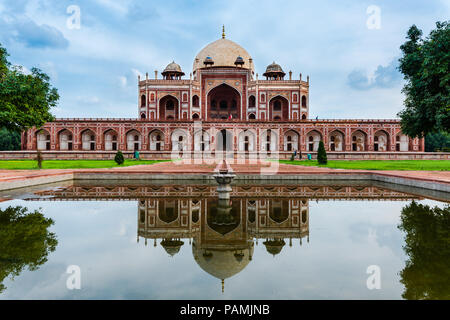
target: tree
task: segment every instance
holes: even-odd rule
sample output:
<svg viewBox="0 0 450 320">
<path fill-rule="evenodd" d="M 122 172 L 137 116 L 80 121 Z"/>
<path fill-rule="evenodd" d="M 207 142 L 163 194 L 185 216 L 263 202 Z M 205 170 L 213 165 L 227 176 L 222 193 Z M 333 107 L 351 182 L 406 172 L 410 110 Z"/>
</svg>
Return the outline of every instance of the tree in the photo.
<svg viewBox="0 0 450 320">
<path fill-rule="evenodd" d="M 42 213 L 37 210 L 29 213 L 27 208 L 19 206 L 14 207 L 9 207 L 0 211 L 0 293 L 4 290 L 3 280 L 8 277 L 13 278 L 17 276 L 26 268 L 31 271 L 36 270 L 47 261 L 48 255 L 55 250 L 58 243 L 55 234 L 48 231 L 49 227 L 54 224 L 53 220 L 45 217 Z"/>
<path fill-rule="evenodd" d="M 116 154 L 114 159 L 117 164 L 119 165 L 123 164 L 125 160 L 124 159 L 123 153 L 119 150 Z"/>
<path fill-rule="evenodd" d="M 0 129 L 0 150 L 2 151 L 15 150 L 20 150 L 21 146 L 21 137 L 20 133 L 14 131 L 10 131 L 5 128 L 1 128 L 3 129 Z"/>
<path fill-rule="evenodd" d="M 323 141 L 320 141 L 318 150 L 317 159 L 319 164 L 327 164 L 327 156 L 324 145 Z"/>
<path fill-rule="evenodd" d="M 405 108 L 397 114 L 401 119 L 402 132 L 413 138 L 425 136 L 429 133 L 441 131 L 450 132 L 450 27 L 449 22 L 437 22 L 436 27 L 426 39 L 422 39 L 422 31 L 415 26 L 411 26 L 407 34 L 407 40 L 400 48 L 402 52 L 399 68 L 403 75 L 406 83 L 402 91 L 406 97 L 404 102 Z"/>
<path fill-rule="evenodd" d="M 430 133 L 426 136 L 425 141 L 425 151 L 430 152 L 440 151 L 449 152 L 450 150 L 450 133 L 438 132 L 434 133 Z"/>
<path fill-rule="evenodd" d="M 402 209 L 401 216 L 401 223 L 398 228 L 405 232 L 405 245 L 403 248 L 408 257 L 404 269 L 400 272 L 401 282 L 405 287 L 403 298 L 408 299 L 441 299 L 450 300 L 450 267 L 450 206 L 447 205 L 442 208 L 437 207 L 432 208 L 427 205 L 419 204 L 414 201 Z"/>
<path fill-rule="evenodd" d="M 42 165 L 43 159 L 42 153 L 39 149 L 37 152 L 36 158 L 37 164 L 39 169 L 42 169 Z"/>
<path fill-rule="evenodd" d="M 39 127 L 49 121 L 53 121 L 54 117 L 50 112 L 51 108 L 56 106 L 59 96 L 57 89 L 52 87 L 49 82 L 50 78 L 40 70 L 36 68 L 31 68 L 31 74 L 25 74 L 21 66 L 12 66 L 7 59 L 8 55 L 7 51 L 0 45 L 0 128 L 5 128 L 11 131 L 21 132 L 32 127 Z"/>
</svg>

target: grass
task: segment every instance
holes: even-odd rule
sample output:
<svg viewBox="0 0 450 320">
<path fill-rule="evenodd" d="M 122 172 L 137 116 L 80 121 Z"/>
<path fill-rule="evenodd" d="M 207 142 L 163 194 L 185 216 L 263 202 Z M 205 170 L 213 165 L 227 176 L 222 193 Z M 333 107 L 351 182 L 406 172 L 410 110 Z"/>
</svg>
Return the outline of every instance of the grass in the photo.
<svg viewBox="0 0 450 320">
<path fill-rule="evenodd" d="M 311 166 L 346 169 L 377 170 L 412 170 L 435 171 L 450 171 L 450 160 L 329 160 L 327 165 L 319 165 L 317 161 L 313 160 L 292 161 L 288 160 L 279 160 L 280 163 L 307 166 Z M 44 169 L 74 169 L 97 168 L 107 168 L 128 166 L 152 164 L 169 160 L 138 160 L 126 159 L 124 164 L 120 166 L 116 164 L 113 160 L 44 160 L 42 164 Z M 0 169 L 18 170 L 33 169 L 38 169 L 36 160 L 0 160 Z"/>
<path fill-rule="evenodd" d="M 301 161 L 297 160 L 293 161 L 287 160 L 279 160 L 280 163 L 307 166 L 312 166 L 332 168 L 349 169 L 374 170 L 407 170 L 438 171 L 450 171 L 450 160 L 329 160 L 326 165 L 319 165 L 316 160 L 307 160 Z"/>
<path fill-rule="evenodd" d="M 119 167 L 139 165 L 154 164 L 160 162 L 169 161 L 171 160 L 132 160 L 126 159 L 124 163 L 120 166 L 113 160 L 44 160 L 42 163 L 42 169 L 75 169 L 98 168 L 106 168 Z M 37 161 L 33 160 L 0 160 L 0 169 L 17 170 L 38 169 Z"/>
</svg>

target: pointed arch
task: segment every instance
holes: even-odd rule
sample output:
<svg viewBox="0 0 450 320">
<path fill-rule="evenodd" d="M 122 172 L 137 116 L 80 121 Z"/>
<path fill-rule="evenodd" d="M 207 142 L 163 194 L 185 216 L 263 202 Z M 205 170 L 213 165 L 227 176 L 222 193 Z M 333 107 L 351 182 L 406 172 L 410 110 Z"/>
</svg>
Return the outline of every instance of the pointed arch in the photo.
<svg viewBox="0 0 450 320">
<path fill-rule="evenodd" d="M 51 136 L 49 131 L 45 129 L 41 129 L 37 131 L 36 132 L 37 150 L 50 150 L 51 148 Z"/>
<path fill-rule="evenodd" d="M 288 99 L 281 95 L 277 95 L 273 97 L 272 97 L 269 102 L 269 119 L 274 120 L 289 120 L 289 117 L 290 103 Z"/>
<path fill-rule="evenodd" d="M 366 151 L 367 149 L 367 133 L 359 129 L 352 131 L 351 139 L 352 147 L 352 151 Z"/>
<path fill-rule="evenodd" d="M 106 151 L 113 151 L 118 150 L 118 134 L 115 130 L 110 128 L 110 129 L 105 130 L 103 134 L 104 140 L 104 147 Z"/>
<path fill-rule="evenodd" d="M 126 133 L 127 149 L 127 150 L 132 151 L 136 151 L 141 149 L 141 142 L 142 138 L 141 137 L 141 133 L 136 129 L 131 129 Z"/>
<path fill-rule="evenodd" d="M 322 139 L 322 133 L 319 131 L 315 129 L 311 129 L 306 135 L 306 139 L 307 149 L 309 151 L 316 151 L 318 150 L 319 144 Z"/>
<path fill-rule="evenodd" d="M 307 108 L 307 99 L 305 95 L 302 95 L 301 100 L 301 104 L 302 108 Z"/>
<path fill-rule="evenodd" d="M 242 222 L 241 209 L 241 201 L 234 201 L 227 203 L 222 202 L 217 205 L 217 201 L 211 200 L 207 200 L 208 214 L 206 220 L 208 230 L 205 232 L 211 233 L 213 232 L 217 234 L 222 236 L 226 236 L 231 234 L 237 230 L 243 230 L 240 227 Z"/>
<path fill-rule="evenodd" d="M 284 137 L 284 151 L 296 151 L 300 149 L 299 147 L 300 137 L 299 133 L 295 130 L 294 129 L 290 129 L 285 132 Z"/>
<path fill-rule="evenodd" d="M 95 151 L 96 149 L 96 136 L 95 131 L 89 128 L 85 128 L 87 129 L 82 130 L 80 134 L 81 134 L 81 138 L 82 148 L 80 149 L 87 151 Z"/>
<path fill-rule="evenodd" d="M 188 151 L 189 149 L 189 135 L 187 131 L 183 129 L 175 129 L 172 133 L 171 135 L 172 151 Z"/>
<path fill-rule="evenodd" d="M 199 99 L 198 95 L 193 95 L 192 100 L 192 106 L 196 108 L 197 108 L 201 105 L 199 103 Z"/>
<path fill-rule="evenodd" d="M 205 130 L 199 130 L 194 133 L 194 151 L 202 151 L 200 152 L 209 151 L 210 149 L 210 134 Z"/>
<path fill-rule="evenodd" d="M 263 130 L 260 135 L 260 150 L 268 153 L 273 152 L 277 152 L 279 149 L 278 145 L 279 137 L 278 130 L 276 129 L 266 129 L 268 130 Z"/>
<path fill-rule="evenodd" d="M 380 152 L 389 151 L 390 149 L 390 137 L 389 133 L 386 130 L 382 129 L 378 129 L 374 134 L 374 141 L 373 150 L 376 151 L 382 151 Z"/>
<path fill-rule="evenodd" d="M 59 150 L 66 150 L 68 151 L 73 150 L 73 135 L 72 131 L 69 130 L 65 128 L 66 129 L 63 129 L 58 132 Z"/>
<path fill-rule="evenodd" d="M 253 94 L 249 96 L 248 103 L 248 108 L 255 108 L 256 106 L 256 99 L 255 94 L 254 96 Z"/>
<path fill-rule="evenodd" d="M 405 151 L 409 151 L 409 137 L 404 134 L 401 132 L 400 132 L 396 134 L 395 138 L 396 142 L 396 146 L 395 147 L 396 151 L 401 151 L 399 152 Z"/>
<path fill-rule="evenodd" d="M 226 120 L 230 118 L 235 119 L 240 119 L 241 115 L 241 111 L 242 101 L 241 93 L 235 88 L 225 83 L 223 83 L 210 89 L 207 93 L 207 105 L 206 109 L 207 113 L 207 119 L 219 119 Z"/>
<path fill-rule="evenodd" d="M 178 98 L 173 95 L 169 94 L 167 94 L 159 100 L 159 119 L 162 120 L 169 120 L 173 119 L 174 120 L 179 119 L 179 112 L 180 104 Z"/>
<path fill-rule="evenodd" d="M 179 205 L 178 200 L 172 199 L 167 199 L 162 201 L 158 201 L 158 219 L 167 224 L 169 224 L 178 220 L 179 216 Z"/>
<path fill-rule="evenodd" d="M 234 150 L 234 139 L 233 132 L 230 130 L 226 129 L 222 129 L 216 133 L 216 149 L 214 150 L 221 151 L 230 151 Z"/>
<path fill-rule="evenodd" d="M 155 129 L 150 132 L 149 137 L 149 150 L 154 151 L 161 151 L 165 149 L 164 146 L 165 146 L 164 142 L 165 140 L 164 133 L 159 129 Z"/>
<path fill-rule="evenodd" d="M 343 131 L 339 129 L 334 129 L 329 133 L 329 137 L 328 141 L 329 145 L 329 150 L 332 151 L 344 151 L 345 149 L 345 135 Z"/>
<path fill-rule="evenodd" d="M 246 130 L 241 130 L 238 135 L 238 150 L 242 152 L 251 152 L 256 151 L 256 134 L 254 130 L 248 129 L 244 129 Z"/>
<path fill-rule="evenodd" d="M 290 209 L 289 200 L 276 199 L 272 199 L 271 203 L 270 201 L 269 216 L 270 220 L 278 224 L 280 224 L 288 220 L 290 215 Z"/>
</svg>

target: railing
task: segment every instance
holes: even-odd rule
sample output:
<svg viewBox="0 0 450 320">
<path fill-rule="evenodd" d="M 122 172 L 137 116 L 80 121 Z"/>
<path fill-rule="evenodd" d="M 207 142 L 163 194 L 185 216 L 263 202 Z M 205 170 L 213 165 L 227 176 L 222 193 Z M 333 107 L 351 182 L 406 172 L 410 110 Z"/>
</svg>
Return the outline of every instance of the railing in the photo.
<svg viewBox="0 0 450 320">
<path fill-rule="evenodd" d="M 172 80 L 158 79 L 150 79 L 146 80 L 141 80 L 139 83 L 140 86 L 146 85 L 163 84 L 172 84 L 185 85 L 189 85 L 195 81 L 191 80 L 183 79 L 180 80 L 176 79 Z"/>
<path fill-rule="evenodd" d="M 259 80 L 253 80 L 249 82 L 249 85 L 254 85 L 258 84 L 258 85 L 262 84 L 264 85 L 269 84 L 273 85 L 282 84 L 287 84 L 298 85 L 300 84 L 308 86 L 309 84 L 308 82 L 301 80 L 263 80 L 257 79 Z"/>
<path fill-rule="evenodd" d="M 383 123 L 399 123 L 401 119 L 325 119 L 287 120 L 274 120 L 248 119 L 222 119 L 214 120 L 210 119 L 206 120 L 196 119 L 197 120 L 187 119 L 173 119 L 155 120 L 135 118 L 56 118 L 53 122 L 76 121 L 85 121 L 89 122 L 102 121 L 112 121 L 117 122 L 117 121 L 140 122 L 155 122 L 182 123 L 198 121 L 206 122 L 225 123 L 229 122 L 232 123 L 246 122 L 253 123 L 259 122 L 266 123 L 299 123 L 297 124 L 306 123 L 370 123 L 374 122 Z"/>
</svg>

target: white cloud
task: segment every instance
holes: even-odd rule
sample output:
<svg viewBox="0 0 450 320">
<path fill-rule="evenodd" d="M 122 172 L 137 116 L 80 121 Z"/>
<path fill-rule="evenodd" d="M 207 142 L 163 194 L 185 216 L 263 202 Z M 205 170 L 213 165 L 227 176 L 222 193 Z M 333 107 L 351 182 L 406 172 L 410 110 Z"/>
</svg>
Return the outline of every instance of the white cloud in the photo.
<svg viewBox="0 0 450 320">
<path fill-rule="evenodd" d="M 97 3 L 108 9 L 110 9 L 120 14 L 126 14 L 128 11 L 128 3 L 124 3 L 124 1 L 110 0 L 96 0 Z"/>
<path fill-rule="evenodd" d="M 97 96 L 79 96 L 76 98 L 77 102 L 89 105 L 97 104 L 101 101 L 100 100 Z"/>
<path fill-rule="evenodd" d="M 119 76 L 118 78 L 120 86 L 123 88 L 125 88 L 127 85 L 127 78 L 124 76 Z"/>
</svg>

